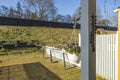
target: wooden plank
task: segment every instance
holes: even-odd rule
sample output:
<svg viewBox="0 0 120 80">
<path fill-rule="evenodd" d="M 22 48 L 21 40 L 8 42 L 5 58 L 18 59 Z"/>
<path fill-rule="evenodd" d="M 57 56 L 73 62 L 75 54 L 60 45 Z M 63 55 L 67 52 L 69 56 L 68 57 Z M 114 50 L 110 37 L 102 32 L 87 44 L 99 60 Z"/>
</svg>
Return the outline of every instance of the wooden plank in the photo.
<svg viewBox="0 0 120 80">
<path fill-rule="evenodd" d="M 96 46 L 96 42 L 95 29 L 95 25 L 96 27 L 95 23 L 96 9 L 96 0 L 81 0 L 81 76 L 82 80 L 96 80 L 96 52 L 95 50 Z"/>
<path fill-rule="evenodd" d="M 120 6 L 118 9 L 118 80 L 120 80 Z"/>
</svg>

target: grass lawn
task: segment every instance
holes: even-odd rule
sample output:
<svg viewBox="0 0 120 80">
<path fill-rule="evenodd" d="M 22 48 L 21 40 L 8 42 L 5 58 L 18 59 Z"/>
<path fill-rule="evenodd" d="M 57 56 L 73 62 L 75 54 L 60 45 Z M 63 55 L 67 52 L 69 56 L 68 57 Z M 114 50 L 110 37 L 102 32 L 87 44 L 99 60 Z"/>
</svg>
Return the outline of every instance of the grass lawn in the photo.
<svg viewBox="0 0 120 80">
<path fill-rule="evenodd" d="M 80 80 L 81 78 L 80 73 L 80 69 L 77 67 L 72 68 L 67 70 L 64 70 L 64 67 L 63 62 L 59 62 L 51 64 L 50 62 L 50 58 L 46 56 L 46 57 L 47 58 L 43 59 L 41 54 L 41 49 L 33 48 L 30 48 L 26 49 L 22 49 L 8 50 L 4 50 L 4 49 L 0 51 L 0 54 L 10 54 L 8 55 L 0 56 L 0 60 L 2 60 L 2 63 L 0 63 L 0 80 Z M 69 40 L 71 39 L 72 31 L 74 30 L 70 29 L 53 28 L 39 27 L 30 27 L 12 26 L 0 26 L 0 41 L 16 42 L 18 40 L 29 43 L 33 43 L 37 45 L 46 45 L 58 47 L 62 47 L 66 44 L 71 43 L 69 42 L 73 43 L 76 41 L 73 40 Z M 97 75 L 97 80 L 105 80 L 105 79 L 98 76 Z M 109 34 L 113 34 L 117 32 L 108 31 Z M 76 32 L 77 35 L 80 31 L 81 30 L 77 29 Z M 78 36 L 77 36 L 77 40 L 76 42 L 78 42 Z M 17 54 L 19 53 L 24 53 L 22 54 Z M 69 63 L 68 66 L 70 66 Z"/>
<path fill-rule="evenodd" d="M 15 42 L 19 40 L 22 41 L 29 43 L 32 43 L 38 45 L 47 45 L 52 46 L 59 47 L 59 45 L 63 45 L 62 46 L 71 42 L 74 42 L 75 44 L 75 40 L 74 39 L 70 40 L 72 35 L 73 29 L 69 29 L 57 28 L 39 27 L 41 26 L 38 27 L 34 26 L 35 27 L 31 27 L 15 26 L 0 26 L 0 41 L 2 41 Z M 76 43 L 77 41 L 78 43 L 78 34 L 80 31 L 78 28 L 76 31 L 77 39 Z"/>
<path fill-rule="evenodd" d="M 43 60 L 41 53 L 40 55 L 40 53 L 32 53 L 30 54 L 13 54 L 6 56 L 7 55 L 1 56 L 0 55 L 0 60 L 2 60 L 2 63 L 0 63 L 0 71 L 1 69 L 0 76 L 0 80 L 80 80 L 81 76 L 80 78 L 80 69 L 77 67 L 72 68 L 67 70 L 64 70 L 63 64 L 62 62 L 52 63 L 51 65 L 50 60 L 50 58 L 46 56 Z M 97 76 L 97 80 L 106 80 L 102 78 Z"/>
</svg>

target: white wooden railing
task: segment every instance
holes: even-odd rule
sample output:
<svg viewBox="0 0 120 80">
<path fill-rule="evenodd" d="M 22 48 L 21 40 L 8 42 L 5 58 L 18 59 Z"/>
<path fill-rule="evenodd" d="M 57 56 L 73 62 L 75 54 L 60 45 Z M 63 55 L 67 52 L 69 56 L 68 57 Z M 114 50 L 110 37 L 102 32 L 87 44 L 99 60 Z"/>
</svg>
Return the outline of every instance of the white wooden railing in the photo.
<svg viewBox="0 0 120 80">
<path fill-rule="evenodd" d="M 118 69 L 118 38 L 117 34 L 105 34 L 103 35 L 96 35 L 96 72 L 97 74 L 102 76 L 108 79 L 109 80 L 118 80 L 118 71 L 117 73 Z M 79 44 L 81 47 L 81 37 L 79 33 Z"/>
</svg>

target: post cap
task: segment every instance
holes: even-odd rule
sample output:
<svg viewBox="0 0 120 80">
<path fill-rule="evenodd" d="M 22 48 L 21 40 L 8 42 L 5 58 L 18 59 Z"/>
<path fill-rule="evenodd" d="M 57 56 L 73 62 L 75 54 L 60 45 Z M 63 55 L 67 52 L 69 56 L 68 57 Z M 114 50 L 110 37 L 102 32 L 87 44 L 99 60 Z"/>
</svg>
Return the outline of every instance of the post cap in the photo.
<svg viewBox="0 0 120 80">
<path fill-rule="evenodd" d="M 117 8 L 120 9 L 120 6 Z"/>
</svg>

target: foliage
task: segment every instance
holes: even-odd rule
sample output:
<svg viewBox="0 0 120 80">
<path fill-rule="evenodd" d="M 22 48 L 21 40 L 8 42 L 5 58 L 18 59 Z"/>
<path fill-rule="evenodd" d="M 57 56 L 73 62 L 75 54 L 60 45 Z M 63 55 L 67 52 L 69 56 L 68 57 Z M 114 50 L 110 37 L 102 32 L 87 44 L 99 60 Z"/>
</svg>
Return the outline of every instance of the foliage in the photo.
<svg viewBox="0 0 120 80">
<path fill-rule="evenodd" d="M 18 1 L 17 5 L 16 16 L 17 18 L 21 18 L 23 14 L 23 12 L 22 7 L 20 2 Z"/>
<path fill-rule="evenodd" d="M 112 25 L 112 22 L 110 20 L 106 19 L 103 19 L 99 21 L 98 20 L 97 25 L 102 26 L 108 26 Z"/>
<path fill-rule="evenodd" d="M 41 27 L 39 26 L 30 27 L 16 26 L 0 26 L 0 41 L 11 42 L 16 43 L 17 41 L 26 42 L 29 44 L 33 44 L 37 46 L 45 46 L 45 45 L 57 47 L 62 48 L 64 47 L 64 45 L 68 44 L 69 39 L 70 41 L 72 31 L 73 31 L 72 29 L 56 28 Z M 76 33 L 77 35 L 80 31 L 78 28 L 76 31 Z M 76 41 L 73 40 L 72 39 L 71 43 L 74 43 Z M 76 43 L 77 42 L 79 41 L 77 39 Z M 78 39 L 78 36 L 77 38 Z"/>
<path fill-rule="evenodd" d="M 41 45 L 41 46 L 43 45 L 56 46 L 56 47 L 60 45 L 63 47 L 64 47 L 64 45 L 68 44 L 69 39 L 70 41 L 72 31 L 73 31 L 72 29 L 56 28 L 40 27 L 41 26 L 37 27 L 38 26 L 31 27 L 15 26 L 0 26 L 0 40 L 3 41 L 13 42 L 20 41 L 27 42 L 28 44 L 33 43 L 37 45 Z M 76 35 L 77 34 L 80 32 L 78 28 L 76 31 Z M 72 39 L 71 43 L 74 43 L 76 41 L 73 40 Z M 79 41 L 77 39 L 76 43 L 77 42 Z M 77 38 L 78 39 L 78 36 Z"/>
<path fill-rule="evenodd" d="M 24 1 L 26 5 L 25 6 L 29 7 L 30 11 L 32 9 L 34 11 L 38 12 L 37 15 L 38 13 L 38 18 L 42 20 L 47 20 L 48 18 L 46 17 L 50 16 L 54 17 L 55 13 L 56 15 L 56 10 L 57 10 L 54 4 L 54 0 L 24 0 Z"/>
<path fill-rule="evenodd" d="M 81 7 L 80 7 L 74 12 L 73 16 L 73 20 L 74 22 L 77 21 L 75 22 L 80 23 L 81 13 Z"/>
<path fill-rule="evenodd" d="M 4 49 L 14 49 L 15 47 L 15 43 L 3 43 L 2 45 Z"/>
<path fill-rule="evenodd" d="M 74 54 L 82 52 L 81 51 L 80 45 L 79 47 L 78 44 L 76 44 L 72 43 L 74 44 L 68 44 L 65 46 L 65 50 L 67 53 Z"/>
<path fill-rule="evenodd" d="M 19 18 L 31 19 L 36 20 L 41 20 L 50 21 L 59 22 L 72 23 L 73 21 L 72 17 L 70 16 L 72 15 L 64 15 L 58 14 L 57 10 L 57 6 L 56 8 L 54 0 L 21 0 L 23 1 L 18 1 L 16 5 L 16 8 L 12 7 L 14 6 L 7 7 L 2 5 L 1 7 L 0 5 L 0 16 L 8 17 Z"/>
<path fill-rule="evenodd" d="M 8 15 L 8 17 L 15 17 L 15 10 L 11 7 L 10 7 Z"/>
</svg>

